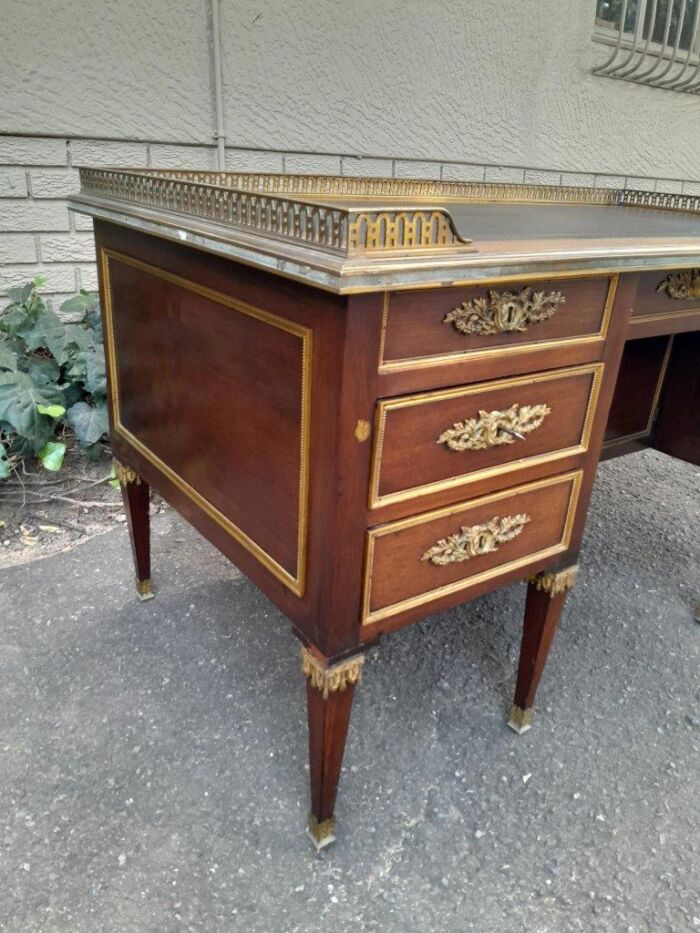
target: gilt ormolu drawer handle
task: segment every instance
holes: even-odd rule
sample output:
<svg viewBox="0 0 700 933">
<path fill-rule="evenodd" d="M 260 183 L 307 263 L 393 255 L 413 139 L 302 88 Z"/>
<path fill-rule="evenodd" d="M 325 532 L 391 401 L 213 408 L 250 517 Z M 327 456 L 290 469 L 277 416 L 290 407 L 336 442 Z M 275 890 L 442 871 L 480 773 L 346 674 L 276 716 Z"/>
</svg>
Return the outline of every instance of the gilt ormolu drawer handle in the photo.
<svg viewBox="0 0 700 933">
<path fill-rule="evenodd" d="M 539 428 L 547 415 L 551 414 L 551 409 L 545 404 L 522 406 L 516 403 L 508 409 L 490 411 L 480 410 L 478 418 L 472 418 L 456 423 L 438 437 L 437 443 L 444 444 L 453 451 L 480 450 L 512 443 L 516 440 L 525 440 L 525 435 Z"/>
<path fill-rule="evenodd" d="M 518 293 L 489 290 L 488 297 L 479 297 L 468 302 L 464 302 L 445 316 L 444 322 L 453 324 L 454 328 L 464 334 L 490 335 L 525 331 L 529 325 L 539 323 L 552 317 L 558 306 L 567 301 L 559 291 L 533 291 L 527 286 Z"/>
<path fill-rule="evenodd" d="M 665 293 L 669 298 L 681 300 L 690 300 L 700 298 L 700 269 L 693 269 L 669 274 L 657 287 L 657 291 Z"/>
<path fill-rule="evenodd" d="M 459 532 L 440 540 L 422 555 L 421 560 L 440 566 L 463 561 L 497 551 L 500 545 L 519 536 L 530 519 L 525 513 L 501 518 L 495 517 L 486 524 L 462 527 Z"/>
</svg>

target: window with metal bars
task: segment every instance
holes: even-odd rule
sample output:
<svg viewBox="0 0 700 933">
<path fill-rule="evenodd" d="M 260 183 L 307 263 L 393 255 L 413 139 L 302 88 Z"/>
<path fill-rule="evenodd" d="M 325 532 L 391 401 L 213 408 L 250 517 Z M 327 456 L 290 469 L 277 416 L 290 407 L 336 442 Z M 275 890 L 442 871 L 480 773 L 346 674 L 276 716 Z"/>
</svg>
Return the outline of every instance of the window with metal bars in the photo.
<svg viewBox="0 0 700 933">
<path fill-rule="evenodd" d="M 666 89 L 698 94 L 700 90 L 700 0 L 597 0 L 595 40 L 613 47 L 606 61 L 592 69 L 597 74 Z"/>
</svg>

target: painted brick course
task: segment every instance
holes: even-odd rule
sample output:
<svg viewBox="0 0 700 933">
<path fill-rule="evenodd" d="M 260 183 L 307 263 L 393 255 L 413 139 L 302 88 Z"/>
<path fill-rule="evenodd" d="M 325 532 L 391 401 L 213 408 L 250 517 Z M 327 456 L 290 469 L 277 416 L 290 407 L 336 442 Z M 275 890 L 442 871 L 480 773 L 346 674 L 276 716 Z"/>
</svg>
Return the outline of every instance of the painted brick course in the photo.
<svg viewBox="0 0 700 933">
<path fill-rule="evenodd" d="M 31 194 L 33 198 L 44 199 L 51 199 L 64 198 L 78 191 L 80 187 L 78 169 L 60 168 L 49 168 L 47 169 L 31 169 L 30 176 Z"/>
<path fill-rule="evenodd" d="M 28 190 L 26 176 L 26 172 L 21 170 L 14 170 L 0 169 L 0 198 L 23 198 L 27 196 Z"/>
<path fill-rule="evenodd" d="M 272 151 L 239 150 L 226 148 L 226 170 L 235 171 L 267 172 L 280 173 L 284 171 L 284 158 L 283 153 Z"/>
<path fill-rule="evenodd" d="M 325 174 L 340 175 L 340 156 L 308 153 L 294 153 L 285 155 L 284 164 L 284 169 L 286 173 L 317 174 Z"/>
<path fill-rule="evenodd" d="M 0 234 L 0 264 L 33 263 L 37 261 L 36 237 L 31 234 L 6 234 Z"/>
<path fill-rule="evenodd" d="M 0 202 L 0 232 L 20 232 L 61 231 L 70 229 L 68 213 L 65 202 L 60 200 L 53 201 L 35 202 L 28 199 L 20 200 L 6 199 Z"/>
<path fill-rule="evenodd" d="M 96 166 L 107 167 L 111 166 L 132 167 L 147 167 L 147 145 L 143 143 L 120 142 L 84 140 L 73 140 L 70 147 L 71 161 L 72 166 Z"/>
<path fill-rule="evenodd" d="M 3 265 L 0 269 L 0 288 L 4 292 L 11 287 L 24 284 L 30 281 L 38 275 L 44 276 L 46 280 L 44 291 L 49 294 L 59 292 L 69 292 L 74 291 L 76 282 L 75 271 L 72 265 L 45 265 Z"/>
<path fill-rule="evenodd" d="M 484 180 L 485 168 L 483 165 L 471 164 L 447 163 L 442 166 L 442 179 L 445 181 L 462 181 L 467 182 L 471 181 L 480 182 Z"/>
<path fill-rule="evenodd" d="M 348 156 L 342 158 L 342 172 L 344 176 L 361 177 L 391 177 L 393 173 L 393 161 L 389 159 L 373 158 L 363 158 Z"/>
<path fill-rule="evenodd" d="M 58 166 L 67 164 L 67 139 L 13 136 L 0 136 L 0 164 L 13 166 L 40 165 L 54 165 Z"/>
<path fill-rule="evenodd" d="M 522 184 L 524 180 L 525 169 L 503 166 L 485 166 L 485 181 L 495 183 L 507 183 Z"/>
<path fill-rule="evenodd" d="M 94 261 L 95 257 L 94 239 L 91 232 L 76 233 L 41 234 L 39 239 L 41 258 L 54 262 L 77 262 Z"/>
<path fill-rule="evenodd" d="M 187 168 L 207 170 L 216 170 L 216 147 L 167 145 L 151 144 L 149 148 L 150 152 L 150 159 L 149 164 L 154 168 Z"/>
</svg>

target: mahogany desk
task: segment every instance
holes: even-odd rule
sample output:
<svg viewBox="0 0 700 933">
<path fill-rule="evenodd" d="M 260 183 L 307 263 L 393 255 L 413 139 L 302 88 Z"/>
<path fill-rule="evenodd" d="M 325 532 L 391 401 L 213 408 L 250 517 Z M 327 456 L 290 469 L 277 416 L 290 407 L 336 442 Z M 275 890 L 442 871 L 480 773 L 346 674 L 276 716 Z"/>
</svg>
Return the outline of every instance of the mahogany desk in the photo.
<svg viewBox="0 0 700 933">
<path fill-rule="evenodd" d="M 520 661 L 509 724 L 518 732 L 529 728 L 538 685 L 567 592 L 572 585 L 598 458 L 648 445 L 699 463 L 700 198 L 644 192 L 351 178 L 84 168 L 73 208 L 94 216 L 110 389 L 112 443 L 122 485 L 141 598 L 152 596 L 147 505 L 150 485 L 249 576 L 294 623 L 307 684 L 311 774 L 310 833 L 319 847 L 333 840 L 334 806 L 354 690 L 361 677 L 364 651 L 386 633 L 525 577 L 529 578 Z"/>
</svg>

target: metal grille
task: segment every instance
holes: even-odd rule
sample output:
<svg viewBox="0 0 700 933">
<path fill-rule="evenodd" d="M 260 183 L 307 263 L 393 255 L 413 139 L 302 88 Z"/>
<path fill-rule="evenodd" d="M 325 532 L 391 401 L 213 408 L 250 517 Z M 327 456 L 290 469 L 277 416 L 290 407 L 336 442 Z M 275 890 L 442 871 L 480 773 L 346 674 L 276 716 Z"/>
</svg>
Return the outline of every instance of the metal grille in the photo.
<svg viewBox="0 0 700 933">
<path fill-rule="evenodd" d="M 593 73 L 661 88 L 696 94 L 700 93 L 700 0 L 597 0 L 595 39 L 614 46 L 607 60 L 593 69 Z"/>
</svg>

